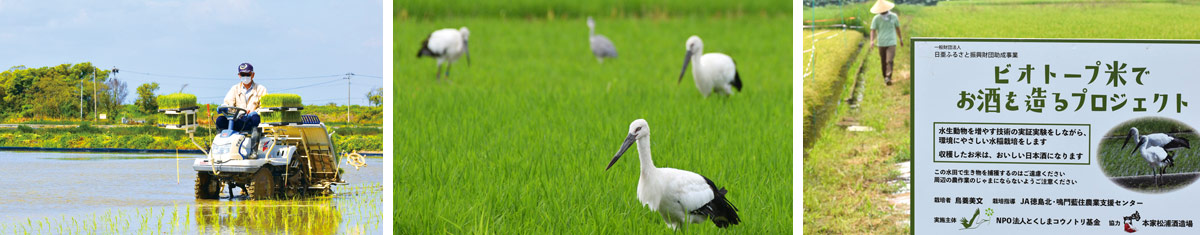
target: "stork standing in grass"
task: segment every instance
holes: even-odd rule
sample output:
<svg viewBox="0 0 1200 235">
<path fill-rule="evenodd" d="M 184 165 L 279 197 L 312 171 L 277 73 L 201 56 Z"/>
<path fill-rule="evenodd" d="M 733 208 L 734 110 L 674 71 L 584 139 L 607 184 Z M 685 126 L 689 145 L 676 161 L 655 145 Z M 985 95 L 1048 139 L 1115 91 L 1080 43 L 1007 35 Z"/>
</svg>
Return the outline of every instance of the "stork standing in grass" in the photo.
<svg viewBox="0 0 1200 235">
<path fill-rule="evenodd" d="M 733 94 L 733 89 L 741 90 L 742 84 L 734 60 L 727 55 L 720 53 L 713 53 L 703 54 L 703 41 L 697 36 L 690 36 L 685 43 L 686 52 L 683 67 L 677 83 L 682 81 L 682 77 L 686 74 L 687 68 L 689 64 L 694 64 L 692 72 L 695 84 L 700 93 L 705 97 L 714 91 L 722 94 L 729 95 Z"/>
<path fill-rule="evenodd" d="M 727 192 L 724 188 L 718 188 L 711 180 L 698 174 L 692 172 L 670 168 L 659 168 L 655 167 L 651 158 L 649 132 L 649 128 L 647 122 L 641 118 L 630 123 L 629 132 L 620 149 L 612 159 L 606 170 L 610 168 L 626 151 L 632 144 L 636 142 L 641 165 L 641 171 L 637 188 L 637 197 L 642 204 L 660 213 L 669 229 L 676 229 L 684 223 L 702 223 L 710 218 L 717 227 L 724 228 L 732 224 L 738 224 L 740 220 L 737 214 L 737 208 L 729 202 L 725 196 Z"/>
<path fill-rule="evenodd" d="M 418 53 L 417 57 L 436 57 L 438 69 L 436 78 L 440 80 L 442 64 L 446 63 L 446 70 L 445 75 L 449 78 L 451 64 L 455 62 L 465 54 L 468 66 L 470 65 L 470 59 L 468 47 L 469 30 L 465 27 L 458 29 L 454 29 L 448 28 L 435 31 L 428 36 L 422 43 L 422 47 Z"/>
<path fill-rule="evenodd" d="M 617 58 L 617 52 L 612 42 L 605 36 L 594 33 L 595 23 L 592 17 L 587 17 L 587 24 L 589 28 L 589 41 L 591 49 L 594 55 L 600 63 L 603 63 L 604 58 Z"/>
<path fill-rule="evenodd" d="M 1180 149 L 1186 149 L 1190 148 L 1190 143 L 1186 138 L 1173 136 L 1163 133 L 1154 133 L 1146 135 L 1139 135 L 1139 130 L 1135 127 L 1131 127 L 1125 140 L 1121 148 L 1123 149 L 1129 142 L 1130 139 L 1138 139 L 1139 143 L 1144 136 L 1147 145 L 1153 147 L 1158 147 L 1167 152 L 1162 160 L 1173 166 L 1173 152 Z"/>
<path fill-rule="evenodd" d="M 1152 174 L 1154 175 L 1155 185 L 1159 185 L 1159 176 L 1165 173 L 1165 168 L 1173 166 L 1173 161 L 1168 158 L 1168 154 L 1162 147 L 1156 146 L 1152 146 L 1149 136 L 1142 136 L 1138 138 L 1137 146 L 1131 154 L 1139 151 L 1148 164 L 1153 170 Z"/>
</svg>

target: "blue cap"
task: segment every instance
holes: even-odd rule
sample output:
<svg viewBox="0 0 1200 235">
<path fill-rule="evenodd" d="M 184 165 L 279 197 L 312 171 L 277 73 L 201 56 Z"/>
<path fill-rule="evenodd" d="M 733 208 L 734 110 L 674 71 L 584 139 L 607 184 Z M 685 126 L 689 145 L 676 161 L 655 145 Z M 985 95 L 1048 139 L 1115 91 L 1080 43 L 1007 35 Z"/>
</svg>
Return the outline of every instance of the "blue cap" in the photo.
<svg viewBox="0 0 1200 235">
<path fill-rule="evenodd" d="M 249 73 L 253 72 L 253 66 L 249 63 L 241 63 L 238 68 L 238 72 L 241 73 Z"/>
</svg>

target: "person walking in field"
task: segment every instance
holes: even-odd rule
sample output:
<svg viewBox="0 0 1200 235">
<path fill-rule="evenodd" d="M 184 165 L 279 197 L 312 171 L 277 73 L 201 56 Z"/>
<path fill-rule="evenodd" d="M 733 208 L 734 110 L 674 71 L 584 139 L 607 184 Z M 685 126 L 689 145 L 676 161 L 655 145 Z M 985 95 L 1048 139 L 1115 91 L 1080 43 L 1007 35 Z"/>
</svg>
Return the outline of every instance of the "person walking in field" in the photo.
<svg viewBox="0 0 1200 235">
<path fill-rule="evenodd" d="M 872 20 L 870 28 L 870 39 L 872 44 L 877 47 L 880 56 L 881 64 L 881 73 L 887 86 L 892 85 L 892 79 L 893 61 L 895 54 L 897 44 L 903 46 L 900 23 L 898 17 L 895 13 L 890 11 L 894 7 L 893 3 L 883 0 L 878 0 L 869 11 L 877 15 Z"/>
</svg>

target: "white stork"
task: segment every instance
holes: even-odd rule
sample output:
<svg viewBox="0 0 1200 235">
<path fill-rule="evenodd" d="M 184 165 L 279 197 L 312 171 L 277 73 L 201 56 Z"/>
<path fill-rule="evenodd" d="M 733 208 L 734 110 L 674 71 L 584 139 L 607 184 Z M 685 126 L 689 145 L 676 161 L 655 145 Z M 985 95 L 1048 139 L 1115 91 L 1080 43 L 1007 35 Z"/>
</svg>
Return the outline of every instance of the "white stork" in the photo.
<svg viewBox="0 0 1200 235">
<path fill-rule="evenodd" d="M 1150 138 L 1147 136 L 1140 136 L 1134 152 L 1140 151 L 1142 156 L 1153 170 L 1152 174 L 1154 174 L 1155 184 L 1159 185 L 1159 176 L 1165 173 L 1165 168 L 1173 166 L 1173 160 L 1169 158 L 1167 153 L 1162 147 L 1150 145 Z"/>
<path fill-rule="evenodd" d="M 1186 138 L 1170 136 L 1170 135 L 1162 133 L 1155 133 L 1144 135 L 1139 135 L 1139 130 L 1135 127 L 1131 127 L 1127 136 L 1121 148 L 1123 149 L 1128 143 L 1130 139 L 1137 139 L 1141 142 L 1141 137 L 1146 137 L 1146 145 L 1153 147 L 1159 147 L 1166 151 L 1169 153 L 1179 149 L 1186 149 L 1190 148 L 1190 143 Z M 1165 160 L 1173 164 L 1173 155 L 1167 153 Z"/>
<path fill-rule="evenodd" d="M 451 64 L 458 60 L 461 56 L 466 55 L 468 65 L 470 65 L 470 59 L 468 47 L 469 30 L 465 27 L 458 29 L 454 29 L 448 28 L 435 31 L 428 36 L 422 43 L 422 47 L 418 53 L 417 58 L 427 56 L 436 58 L 438 67 L 437 78 L 440 79 L 442 63 L 446 63 L 446 76 L 449 77 Z"/>
<path fill-rule="evenodd" d="M 724 188 L 717 188 L 713 182 L 707 178 L 692 172 L 670 168 L 656 168 L 652 162 L 650 149 L 649 128 L 647 122 L 641 118 L 630 123 L 628 136 L 624 141 L 618 153 L 612 159 L 606 170 L 610 168 L 636 140 L 641 166 L 641 170 L 637 190 L 637 197 L 642 203 L 653 211 L 659 212 L 669 229 L 676 229 L 685 222 L 702 223 L 710 218 L 717 227 L 724 228 L 732 224 L 737 224 L 741 221 L 737 214 L 737 208 L 729 202 L 725 196 L 727 192 Z"/>
<path fill-rule="evenodd" d="M 605 36 L 594 33 L 595 23 L 592 17 L 587 17 L 587 24 L 589 28 L 589 41 L 592 52 L 601 64 L 604 58 L 617 58 L 617 52 L 612 42 Z"/>
<path fill-rule="evenodd" d="M 683 77 L 687 70 L 689 63 L 693 64 L 693 77 L 697 88 L 702 95 L 706 97 L 713 91 L 727 95 L 731 95 L 735 87 L 739 92 L 742 88 L 742 84 L 733 59 L 727 55 L 720 53 L 713 53 L 703 54 L 703 41 L 697 36 L 690 36 L 685 44 L 686 52 L 683 68 L 677 82 L 681 82 Z"/>
</svg>

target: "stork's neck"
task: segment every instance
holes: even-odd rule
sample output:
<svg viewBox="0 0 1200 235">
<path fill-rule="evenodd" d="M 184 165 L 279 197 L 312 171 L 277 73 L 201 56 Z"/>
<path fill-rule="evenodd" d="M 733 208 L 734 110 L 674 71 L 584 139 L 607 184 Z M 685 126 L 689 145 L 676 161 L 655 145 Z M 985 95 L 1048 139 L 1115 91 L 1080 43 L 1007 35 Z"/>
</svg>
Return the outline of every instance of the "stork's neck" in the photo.
<svg viewBox="0 0 1200 235">
<path fill-rule="evenodd" d="M 638 153 L 640 160 L 641 167 L 641 172 L 644 174 L 657 170 L 651 158 L 650 141 L 647 135 L 644 140 L 637 140 Z"/>
<path fill-rule="evenodd" d="M 589 25 L 589 37 L 594 36 L 594 27 Z"/>
<path fill-rule="evenodd" d="M 693 70 L 694 71 L 699 71 L 700 67 L 702 67 L 701 60 L 700 58 L 702 57 L 704 52 L 702 47 L 697 47 L 694 53 L 691 58 L 691 62 Z"/>
</svg>

